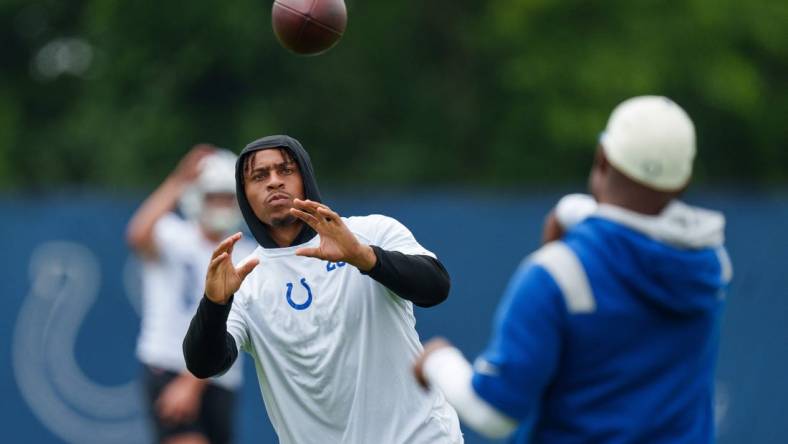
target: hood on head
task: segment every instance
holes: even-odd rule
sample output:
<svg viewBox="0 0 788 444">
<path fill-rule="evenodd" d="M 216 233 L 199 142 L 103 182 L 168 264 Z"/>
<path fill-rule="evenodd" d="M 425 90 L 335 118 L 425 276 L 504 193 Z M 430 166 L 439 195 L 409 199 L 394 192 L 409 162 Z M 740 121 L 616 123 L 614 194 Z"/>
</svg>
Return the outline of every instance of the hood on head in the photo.
<svg viewBox="0 0 788 444">
<path fill-rule="evenodd" d="M 691 314 L 716 310 L 731 278 L 732 268 L 724 246 L 724 218 L 720 213 L 689 206 L 677 201 L 657 216 L 647 216 L 609 205 L 601 205 L 595 214 L 570 232 L 570 237 L 582 238 L 589 243 L 605 265 L 637 295 L 674 313 Z"/>
<path fill-rule="evenodd" d="M 305 198 L 313 201 L 322 202 L 309 155 L 297 139 L 284 135 L 275 135 L 261 138 L 250 143 L 243 149 L 238 158 L 235 169 L 236 193 L 241 212 L 252 234 L 260 245 L 265 249 L 280 248 L 269 235 L 266 225 L 256 217 L 246 197 L 243 182 L 243 166 L 245 158 L 252 153 L 268 149 L 283 148 L 290 152 L 298 166 L 303 182 Z M 303 228 L 291 245 L 298 245 L 307 242 L 316 235 L 315 231 L 304 223 Z"/>
</svg>

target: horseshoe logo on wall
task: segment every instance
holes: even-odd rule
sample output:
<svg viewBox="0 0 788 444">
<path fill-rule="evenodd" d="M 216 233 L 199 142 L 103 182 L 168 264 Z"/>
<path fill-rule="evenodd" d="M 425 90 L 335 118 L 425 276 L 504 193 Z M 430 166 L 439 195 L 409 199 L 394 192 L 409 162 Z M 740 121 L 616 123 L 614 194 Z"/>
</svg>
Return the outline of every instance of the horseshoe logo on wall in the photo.
<svg viewBox="0 0 788 444">
<path fill-rule="evenodd" d="M 34 414 L 49 430 L 62 439 L 70 443 L 100 444 L 104 443 L 133 444 L 147 439 L 146 417 L 140 399 L 140 389 L 136 380 L 108 387 L 96 381 L 83 372 L 75 356 L 77 338 L 84 319 L 98 296 L 101 275 L 95 255 L 84 246 L 71 242 L 55 241 L 40 245 L 33 253 L 30 264 L 31 289 L 19 311 L 13 338 L 13 363 L 14 375 L 21 394 Z"/>
</svg>

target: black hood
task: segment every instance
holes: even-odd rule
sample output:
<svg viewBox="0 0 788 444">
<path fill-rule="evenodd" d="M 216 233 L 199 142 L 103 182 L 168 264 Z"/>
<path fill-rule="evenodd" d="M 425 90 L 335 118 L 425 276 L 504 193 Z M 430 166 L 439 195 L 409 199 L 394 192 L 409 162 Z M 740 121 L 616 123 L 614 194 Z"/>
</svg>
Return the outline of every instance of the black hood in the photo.
<svg viewBox="0 0 788 444">
<path fill-rule="evenodd" d="M 279 148 L 284 148 L 289 151 L 298 165 L 303 182 L 305 198 L 313 201 L 322 202 L 309 155 L 297 139 L 284 135 L 265 136 L 248 144 L 239 155 L 236 165 L 236 183 L 237 197 L 242 214 L 251 232 L 259 244 L 265 248 L 280 248 L 270 236 L 265 224 L 257 218 L 248 202 L 243 183 L 243 169 L 244 159 L 251 153 L 268 149 Z M 297 245 L 305 243 L 312 239 L 316 234 L 312 228 L 305 224 L 303 228 L 291 245 Z"/>
</svg>

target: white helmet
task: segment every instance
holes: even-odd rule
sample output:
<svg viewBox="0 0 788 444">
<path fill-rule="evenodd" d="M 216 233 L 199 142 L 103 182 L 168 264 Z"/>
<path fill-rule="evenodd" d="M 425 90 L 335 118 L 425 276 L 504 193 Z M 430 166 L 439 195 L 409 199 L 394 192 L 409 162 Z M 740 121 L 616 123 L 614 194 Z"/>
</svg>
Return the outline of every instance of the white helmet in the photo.
<svg viewBox="0 0 788 444">
<path fill-rule="evenodd" d="M 209 194 L 235 194 L 236 190 L 235 177 L 235 164 L 238 157 L 233 153 L 224 149 L 220 149 L 200 161 L 200 174 L 194 182 L 184 193 L 180 200 L 179 207 L 185 217 L 192 220 L 196 220 L 208 230 L 225 234 L 235 230 L 239 227 L 242 220 L 241 214 L 238 208 L 206 208 L 204 204 L 205 196 Z"/>
</svg>

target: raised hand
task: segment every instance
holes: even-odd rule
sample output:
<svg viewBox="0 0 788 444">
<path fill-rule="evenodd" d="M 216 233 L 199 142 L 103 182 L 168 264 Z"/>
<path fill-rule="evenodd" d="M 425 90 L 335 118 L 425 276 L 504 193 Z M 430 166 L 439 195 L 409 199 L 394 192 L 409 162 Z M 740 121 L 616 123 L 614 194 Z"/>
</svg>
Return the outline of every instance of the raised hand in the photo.
<svg viewBox="0 0 788 444">
<path fill-rule="evenodd" d="M 156 222 L 175 207 L 178 201 L 192 182 L 196 180 L 200 173 L 200 166 L 203 159 L 215 151 L 214 146 L 203 144 L 194 147 L 183 157 L 176 168 L 160 186 L 148 197 L 134 214 L 128 225 L 126 237 L 130 247 L 144 258 L 152 260 L 158 257 L 158 252 L 153 233 Z"/>
<path fill-rule="evenodd" d="M 320 246 L 310 248 L 300 248 L 296 251 L 297 255 L 310 257 L 335 262 L 346 262 L 363 271 L 368 271 L 373 268 L 377 260 L 374 252 L 369 245 L 362 244 L 348 228 L 338 214 L 325 205 L 314 201 L 294 199 L 294 208 L 290 209 L 291 214 L 309 225 L 320 235 Z"/>
<path fill-rule="evenodd" d="M 216 151 L 216 149 L 213 145 L 207 144 L 198 144 L 191 148 L 190 150 L 180 161 L 172 174 L 173 177 L 180 181 L 189 183 L 197 179 L 200 173 L 200 166 L 203 159 Z"/>
<path fill-rule="evenodd" d="M 223 305 L 227 303 L 232 295 L 240 288 L 241 284 L 246 277 L 259 263 L 259 259 L 254 258 L 242 263 L 237 268 L 233 265 L 231 256 L 234 245 L 243 235 L 239 232 L 227 238 L 220 243 L 213 253 L 207 273 L 205 285 L 205 294 L 208 299 L 215 303 Z"/>
</svg>

